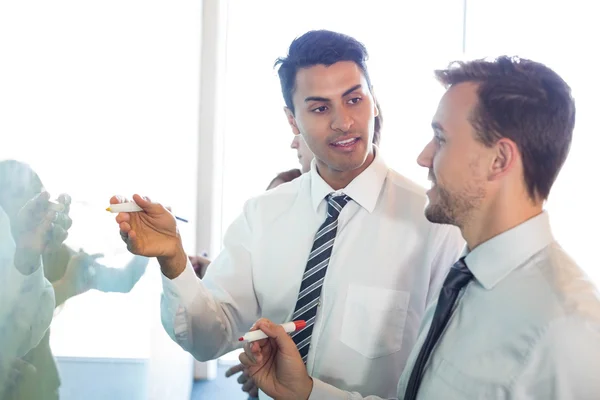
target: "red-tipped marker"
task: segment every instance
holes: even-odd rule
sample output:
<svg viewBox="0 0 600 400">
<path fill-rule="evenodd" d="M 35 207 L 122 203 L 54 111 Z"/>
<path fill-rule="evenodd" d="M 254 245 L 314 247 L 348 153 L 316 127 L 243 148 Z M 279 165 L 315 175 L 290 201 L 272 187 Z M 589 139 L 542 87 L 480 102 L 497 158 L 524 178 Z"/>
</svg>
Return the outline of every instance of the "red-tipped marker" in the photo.
<svg viewBox="0 0 600 400">
<path fill-rule="evenodd" d="M 257 340 L 263 339 L 268 337 L 264 332 L 260 330 L 248 332 L 246 334 L 238 339 L 238 341 L 242 341 L 253 342 Z M 302 320 L 294 321 L 285 323 L 281 325 L 287 333 L 291 333 L 302 329 L 306 327 L 306 321 Z"/>
</svg>

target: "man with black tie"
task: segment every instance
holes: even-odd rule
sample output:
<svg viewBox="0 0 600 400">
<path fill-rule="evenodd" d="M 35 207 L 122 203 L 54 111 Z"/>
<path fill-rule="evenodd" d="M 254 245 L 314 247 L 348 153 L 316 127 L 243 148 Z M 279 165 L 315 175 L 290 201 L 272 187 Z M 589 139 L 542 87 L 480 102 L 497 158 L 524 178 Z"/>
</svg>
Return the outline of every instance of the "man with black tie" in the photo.
<svg viewBox="0 0 600 400">
<path fill-rule="evenodd" d="M 447 275 L 437 301 L 428 310 L 421 326 L 419 337 L 399 382 L 397 398 L 406 400 L 523 399 L 568 400 L 592 400 L 600 398 L 600 296 L 596 287 L 553 238 L 548 216 L 542 207 L 568 154 L 575 122 L 575 107 L 569 87 L 555 72 L 541 64 L 525 59 L 501 57 L 493 61 L 480 60 L 456 64 L 436 73 L 439 81 L 447 88 L 432 122 L 434 136 L 418 158 L 418 163 L 428 169 L 432 183 L 425 214 L 431 222 L 458 225 L 467 243 L 466 250 Z M 303 367 L 294 344 L 280 327 L 267 320 L 260 320 L 254 327 L 264 331 L 270 338 L 248 345 L 240 359 L 259 387 L 274 398 L 315 399 L 362 399 L 368 392 L 347 392 L 310 376 Z"/>
</svg>

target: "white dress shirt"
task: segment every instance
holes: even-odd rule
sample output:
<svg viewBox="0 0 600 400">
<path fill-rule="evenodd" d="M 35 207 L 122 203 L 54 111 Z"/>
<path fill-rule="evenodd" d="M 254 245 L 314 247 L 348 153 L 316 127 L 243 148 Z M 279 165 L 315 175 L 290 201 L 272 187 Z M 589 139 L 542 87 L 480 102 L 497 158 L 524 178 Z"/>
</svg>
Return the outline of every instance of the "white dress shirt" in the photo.
<svg viewBox="0 0 600 400">
<path fill-rule="evenodd" d="M 417 337 L 419 326 L 429 301 L 434 299 L 449 268 L 459 256 L 464 244 L 457 228 L 431 224 L 423 217 L 426 198 L 423 189 L 387 167 L 380 155 L 376 154 L 373 163 L 341 191 L 352 198 L 340 213 L 337 234 L 321 294 L 320 307 L 314 326 L 307 363 L 308 373 L 341 388 L 386 396 L 395 394 L 398 380 Z M 200 360 L 214 359 L 240 346 L 238 340 L 261 316 L 280 324 L 289 321 L 293 312 L 314 236 L 326 217 L 326 196 L 334 191 L 319 175 L 314 164 L 311 172 L 247 202 L 242 213 L 226 232 L 223 250 L 210 266 L 204 279 L 197 279 L 189 262 L 183 274 L 173 280 L 163 277 L 162 320 L 166 330 L 174 340 Z"/>
<path fill-rule="evenodd" d="M 551 233 L 548 215 L 544 212 L 528 221 L 485 242 L 468 254 L 465 260 L 475 279 L 464 289 L 451 318 L 426 367 L 417 398 L 427 400 L 491 399 L 600 400 L 600 293 L 583 272 L 555 241 Z M 436 305 L 434 302 L 427 311 L 417 342 L 398 385 L 398 398 L 402 400 L 416 358 L 429 329 Z M 316 381 L 311 399 L 360 399 L 363 397 L 338 390 L 321 382 Z"/>
<path fill-rule="evenodd" d="M 4 387 L 5 381 L 16 358 L 22 357 L 39 343 L 51 323 L 55 306 L 55 300 L 53 287 L 44 276 L 42 265 L 30 275 L 23 275 L 14 266 L 15 243 L 12 236 L 9 218 L 0 207 L 0 396 Z"/>
</svg>

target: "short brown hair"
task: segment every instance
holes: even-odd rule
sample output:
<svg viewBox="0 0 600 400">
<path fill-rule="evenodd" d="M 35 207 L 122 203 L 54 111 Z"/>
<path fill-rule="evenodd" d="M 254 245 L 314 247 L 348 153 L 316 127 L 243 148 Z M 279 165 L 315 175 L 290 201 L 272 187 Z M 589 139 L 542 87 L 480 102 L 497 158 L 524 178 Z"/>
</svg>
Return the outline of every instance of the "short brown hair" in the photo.
<svg viewBox="0 0 600 400">
<path fill-rule="evenodd" d="M 568 155 L 575 121 L 575 104 L 571 94 L 571 89 L 559 75 L 543 64 L 526 59 L 515 57 L 502 56 L 491 61 L 481 59 L 468 62 L 452 62 L 447 69 L 434 71 L 437 79 L 447 88 L 453 85 L 466 82 L 477 83 L 479 101 L 471 116 L 470 121 L 476 132 L 480 141 L 487 146 L 491 146 L 504 137 L 515 142 L 522 156 L 525 181 L 529 196 L 533 199 L 547 199 L 551 188 Z"/>
</svg>

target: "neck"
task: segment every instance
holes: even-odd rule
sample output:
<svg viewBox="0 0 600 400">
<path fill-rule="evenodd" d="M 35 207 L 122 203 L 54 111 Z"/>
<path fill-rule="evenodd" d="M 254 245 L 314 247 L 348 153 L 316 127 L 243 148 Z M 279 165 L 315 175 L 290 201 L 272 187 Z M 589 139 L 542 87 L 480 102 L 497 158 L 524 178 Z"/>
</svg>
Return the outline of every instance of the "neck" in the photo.
<svg viewBox="0 0 600 400">
<path fill-rule="evenodd" d="M 529 200 L 518 204 L 493 204 L 476 211 L 477 215 L 472 215 L 461 228 L 462 234 L 466 241 L 469 250 L 471 251 L 481 244 L 500 234 L 513 228 L 538 215 L 543 211 L 543 203 Z"/>
<path fill-rule="evenodd" d="M 333 189 L 337 191 L 344 188 L 366 169 L 373 161 L 375 156 L 373 151 L 367 155 L 365 162 L 358 168 L 347 171 L 342 171 L 336 170 L 325 164 L 321 160 L 316 160 L 317 171 L 324 181 Z"/>
</svg>

